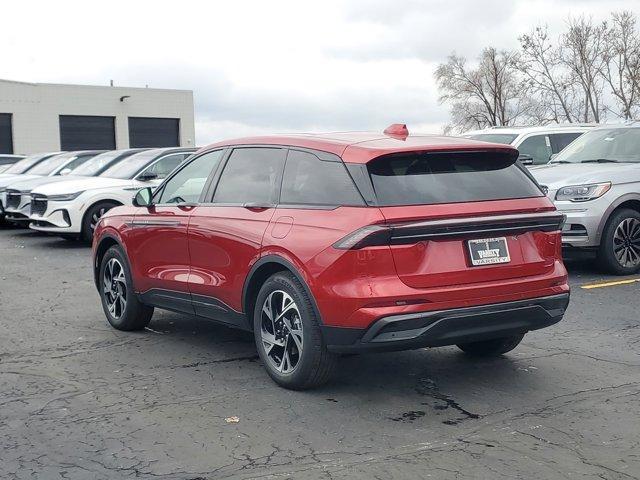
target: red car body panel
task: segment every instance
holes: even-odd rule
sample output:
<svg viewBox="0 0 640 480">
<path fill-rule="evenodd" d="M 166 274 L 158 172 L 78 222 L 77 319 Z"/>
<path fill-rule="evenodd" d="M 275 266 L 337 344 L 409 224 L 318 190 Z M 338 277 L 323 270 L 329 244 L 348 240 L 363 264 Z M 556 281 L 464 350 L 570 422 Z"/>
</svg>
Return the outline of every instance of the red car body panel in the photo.
<svg viewBox="0 0 640 480">
<path fill-rule="evenodd" d="M 94 236 L 94 255 L 104 237 L 111 237 L 124 246 L 130 262 L 135 290 L 142 293 L 155 287 L 215 298 L 237 312 L 244 313 L 243 292 L 251 267 L 261 258 L 268 256 L 281 258 L 294 267 L 313 295 L 324 326 L 365 329 L 384 316 L 499 303 L 568 293 L 567 274 L 561 259 L 561 236 L 559 231 L 531 231 L 506 236 L 512 262 L 500 265 L 471 266 L 466 253 L 465 237 L 421 241 L 410 244 L 373 246 L 357 250 L 342 250 L 332 245 L 361 227 L 376 224 L 554 211 L 553 203 L 543 195 L 533 198 L 395 207 L 339 207 L 335 209 L 315 209 L 275 207 L 258 209 L 204 204 L 188 209 L 177 207 L 117 207 L 104 216 Z M 224 146 L 259 145 L 285 145 L 315 149 L 339 155 L 345 163 L 365 163 L 384 154 L 411 151 L 482 151 L 513 152 L 512 147 L 442 137 L 411 137 L 401 139 L 373 134 L 333 134 L 324 136 L 300 135 L 249 138 L 213 144 L 202 151 Z M 176 221 L 179 228 L 157 225 L 144 226 L 139 221 Z"/>
<path fill-rule="evenodd" d="M 189 227 L 189 249 L 192 261 L 190 284 L 192 294 L 214 297 L 238 312 L 243 312 L 242 293 L 247 274 L 252 265 L 260 258 L 262 239 L 275 212 L 275 208 L 257 209 L 226 206 L 199 206 L 193 210 Z"/>
<path fill-rule="evenodd" d="M 190 258 L 188 246 L 188 228 L 191 211 L 180 207 L 154 206 L 153 207 L 136 211 L 132 227 L 125 239 L 128 249 L 129 259 L 136 259 L 131 262 L 136 289 L 141 292 L 153 289 L 165 289 L 180 292 L 189 293 Z"/>
</svg>

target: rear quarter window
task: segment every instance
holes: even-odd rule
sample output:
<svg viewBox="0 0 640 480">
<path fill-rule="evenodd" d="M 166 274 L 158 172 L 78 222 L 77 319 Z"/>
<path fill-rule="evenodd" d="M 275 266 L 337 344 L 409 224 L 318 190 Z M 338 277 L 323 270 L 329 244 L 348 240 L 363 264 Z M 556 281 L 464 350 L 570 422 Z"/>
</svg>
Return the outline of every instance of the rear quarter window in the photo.
<svg viewBox="0 0 640 480">
<path fill-rule="evenodd" d="M 324 205 L 363 206 L 364 202 L 357 190 L 344 164 L 340 161 L 332 161 L 320 160 L 315 154 L 294 150 L 290 150 L 287 157 L 281 193 L 280 204 L 303 205 Z"/>
<path fill-rule="evenodd" d="M 456 152 L 452 153 L 419 153 L 397 154 L 380 157 L 369 162 L 367 166 L 379 206 L 389 206 L 452 203 L 536 197 L 543 196 L 542 192 L 522 167 L 518 166 L 512 156 L 496 152 Z"/>
</svg>

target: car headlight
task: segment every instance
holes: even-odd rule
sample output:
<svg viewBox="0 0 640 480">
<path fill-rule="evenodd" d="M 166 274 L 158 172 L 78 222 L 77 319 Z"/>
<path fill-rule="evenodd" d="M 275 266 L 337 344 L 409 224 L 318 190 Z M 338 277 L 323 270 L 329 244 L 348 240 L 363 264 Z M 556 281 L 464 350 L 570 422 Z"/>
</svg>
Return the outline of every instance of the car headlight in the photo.
<svg viewBox="0 0 640 480">
<path fill-rule="evenodd" d="M 50 201 L 70 201 L 74 200 L 80 196 L 83 192 L 84 191 L 81 191 L 70 194 L 65 194 L 51 195 L 46 198 Z"/>
<path fill-rule="evenodd" d="M 610 190 L 612 183 L 611 182 L 584 185 L 566 186 L 558 189 L 555 199 L 559 201 L 563 201 L 582 202 L 592 200 L 600 197 Z"/>
</svg>

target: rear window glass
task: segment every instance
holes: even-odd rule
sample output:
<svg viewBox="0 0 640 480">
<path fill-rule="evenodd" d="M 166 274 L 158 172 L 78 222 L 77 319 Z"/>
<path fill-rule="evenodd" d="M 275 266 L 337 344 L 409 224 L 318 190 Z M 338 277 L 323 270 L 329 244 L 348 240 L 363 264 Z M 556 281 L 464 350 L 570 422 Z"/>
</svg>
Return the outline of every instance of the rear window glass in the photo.
<svg viewBox="0 0 640 480">
<path fill-rule="evenodd" d="M 494 152 L 474 152 L 472 153 L 438 153 L 400 154 L 381 157 L 372 161 L 367 165 L 379 204 L 383 206 L 433 204 L 520 198 L 543 196 L 539 188 L 513 160 Z"/>
</svg>

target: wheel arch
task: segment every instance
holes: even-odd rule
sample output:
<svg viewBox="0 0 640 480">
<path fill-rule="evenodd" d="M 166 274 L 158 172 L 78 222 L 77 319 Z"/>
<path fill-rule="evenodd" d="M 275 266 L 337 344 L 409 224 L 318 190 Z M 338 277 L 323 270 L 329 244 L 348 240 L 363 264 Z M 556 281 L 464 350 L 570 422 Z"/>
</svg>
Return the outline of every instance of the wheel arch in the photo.
<svg viewBox="0 0 640 480">
<path fill-rule="evenodd" d="M 125 253 L 126 256 L 126 251 L 122 245 L 119 239 L 112 235 L 106 234 L 101 238 L 96 247 L 95 250 L 93 265 L 94 281 L 96 288 L 99 288 L 99 275 L 100 267 L 102 260 L 108 249 L 115 245 L 119 246 Z"/>
<path fill-rule="evenodd" d="M 83 227 L 88 214 L 91 209 L 97 205 L 101 203 L 111 203 L 116 205 L 114 206 L 123 206 L 124 204 L 119 200 L 111 198 L 100 198 L 94 199 L 87 203 L 88 206 L 86 207 L 82 216 L 81 224 L 81 228 Z"/>
<path fill-rule="evenodd" d="M 613 214 L 618 210 L 624 208 L 629 208 L 640 213 L 640 194 L 628 193 L 620 197 L 609 206 L 600 220 L 597 232 L 597 243 L 600 244 L 607 223 Z"/>
<path fill-rule="evenodd" d="M 253 331 L 253 314 L 255 306 L 255 300 L 260 289 L 266 279 L 272 275 L 279 272 L 288 272 L 294 275 L 301 284 L 311 301 L 312 307 L 317 318 L 322 325 L 322 318 L 314 296 L 305 279 L 296 266 L 288 260 L 278 255 L 271 254 L 260 258 L 251 268 L 245 280 L 242 293 L 242 305 L 249 329 Z"/>
</svg>

